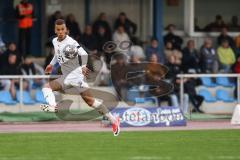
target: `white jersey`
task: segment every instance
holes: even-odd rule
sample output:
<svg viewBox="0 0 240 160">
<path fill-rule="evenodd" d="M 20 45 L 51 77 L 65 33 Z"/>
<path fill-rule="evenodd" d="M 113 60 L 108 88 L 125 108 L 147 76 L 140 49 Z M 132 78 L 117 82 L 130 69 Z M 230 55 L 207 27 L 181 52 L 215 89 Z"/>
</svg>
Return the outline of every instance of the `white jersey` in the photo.
<svg viewBox="0 0 240 160">
<path fill-rule="evenodd" d="M 80 65 L 85 66 L 86 66 L 88 57 L 87 54 L 87 52 L 79 45 L 77 41 L 74 40 L 74 39 L 67 35 L 65 39 L 61 41 L 58 41 L 56 36 L 52 41 L 54 48 L 55 54 L 51 62 L 49 63 L 52 65 L 56 64 L 58 62 L 61 67 L 62 74 L 68 74 L 77 68 L 81 67 L 80 66 L 78 57 L 79 56 L 81 56 L 82 64 Z M 77 47 L 78 49 L 78 56 L 76 56 L 75 58 L 71 59 L 67 58 L 64 52 L 64 48 L 68 45 L 73 45 Z"/>
</svg>

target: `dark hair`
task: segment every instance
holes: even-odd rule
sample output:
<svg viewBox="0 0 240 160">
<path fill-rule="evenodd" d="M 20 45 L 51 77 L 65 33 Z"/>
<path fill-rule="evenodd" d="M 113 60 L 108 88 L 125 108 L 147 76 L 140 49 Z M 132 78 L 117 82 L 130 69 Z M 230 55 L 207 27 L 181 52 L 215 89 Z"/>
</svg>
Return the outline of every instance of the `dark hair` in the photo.
<svg viewBox="0 0 240 160">
<path fill-rule="evenodd" d="M 229 45 L 229 43 L 228 39 L 224 38 L 221 42 L 221 44 L 226 43 L 228 43 Z"/>
<path fill-rule="evenodd" d="M 152 37 L 151 39 L 151 43 L 153 41 L 157 41 L 158 43 L 158 39 L 156 37 Z"/>
<path fill-rule="evenodd" d="M 168 24 L 170 25 L 167 25 L 166 29 L 168 30 L 172 27 L 176 28 L 176 25 L 172 24 Z"/>
<path fill-rule="evenodd" d="M 120 11 L 119 16 L 125 16 L 126 18 L 126 13 L 125 12 L 121 12 Z"/>
<path fill-rule="evenodd" d="M 218 20 L 222 20 L 222 17 L 220 14 L 216 15 L 215 19 L 216 18 Z"/>
<path fill-rule="evenodd" d="M 66 21 L 62 19 L 58 19 L 55 21 L 55 25 L 60 25 L 67 24 L 64 22 Z"/>
</svg>

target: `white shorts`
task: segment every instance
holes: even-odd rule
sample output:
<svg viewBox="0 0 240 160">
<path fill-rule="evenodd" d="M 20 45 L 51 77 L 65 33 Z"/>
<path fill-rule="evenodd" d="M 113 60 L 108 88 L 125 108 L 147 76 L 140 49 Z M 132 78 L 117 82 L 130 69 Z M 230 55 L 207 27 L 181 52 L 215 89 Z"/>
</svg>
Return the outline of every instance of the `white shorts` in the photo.
<svg viewBox="0 0 240 160">
<path fill-rule="evenodd" d="M 87 83 L 86 83 L 84 79 L 84 75 L 82 73 L 82 69 L 83 68 L 79 67 L 77 68 L 68 74 L 64 74 L 59 78 L 55 80 L 62 86 L 62 90 L 66 93 L 73 94 L 78 94 L 88 89 L 89 87 Z"/>
</svg>

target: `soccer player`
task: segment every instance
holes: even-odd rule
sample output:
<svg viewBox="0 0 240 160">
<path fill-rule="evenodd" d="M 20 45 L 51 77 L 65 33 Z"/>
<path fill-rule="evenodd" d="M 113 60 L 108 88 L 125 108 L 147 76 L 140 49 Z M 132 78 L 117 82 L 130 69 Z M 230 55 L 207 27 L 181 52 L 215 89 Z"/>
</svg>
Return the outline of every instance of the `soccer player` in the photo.
<svg viewBox="0 0 240 160">
<path fill-rule="evenodd" d="M 106 116 L 110 121 L 112 125 L 112 128 L 114 136 L 118 135 L 120 131 L 120 122 L 119 117 L 114 117 L 105 105 L 103 105 L 103 101 L 94 98 L 88 90 L 88 84 L 84 81 L 84 77 L 88 74 L 89 70 L 86 66 L 88 57 L 86 52 L 74 39 L 67 35 L 67 28 L 64 20 L 58 18 L 55 22 L 55 32 L 57 36 L 52 42 L 54 47 L 55 54 L 52 60 L 45 70 L 45 74 L 50 74 L 52 70 L 54 65 L 58 62 L 61 68 L 62 74 L 60 78 L 56 79 L 45 84 L 42 89 L 44 97 L 45 97 L 47 104 L 40 105 L 42 110 L 48 112 L 57 112 L 57 105 L 53 91 L 59 91 L 63 90 L 67 88 L 74 88 L 78 90 L 80 95 L 87 104 L 95 109 L 102 115 Z M 81 57 L 81 64 L 79 64 L 79 57 Z"/>
</svg>

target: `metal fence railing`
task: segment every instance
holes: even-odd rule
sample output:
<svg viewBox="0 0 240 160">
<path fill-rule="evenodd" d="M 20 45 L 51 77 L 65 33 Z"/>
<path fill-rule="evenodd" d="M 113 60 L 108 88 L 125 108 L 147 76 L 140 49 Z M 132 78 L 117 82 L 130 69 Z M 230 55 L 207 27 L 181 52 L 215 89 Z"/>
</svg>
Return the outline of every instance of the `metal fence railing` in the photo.
<svg viewBox="0 0 240 160">
<path fill-rule="evenodd" d="M 240 74 L 179 74 L 178 76 L 180 79 L 180 106 L 181 110 L 183 108 L 184 94 L 184 79 L 187 78 L 195 78 L 208 77 L 213 78 L 220 77 L 237 78 L 237 85 L 236 83 L 237 91 L 237 103 L 240 103 L 240 86 L 239 88 L 240 82 Z M 191 111 L 190 113 L 190 118 L 191 116 Z"/>
<path fill-rule="evenodd" d="M 20 96 L 19 101 L 20 107 L 19 105 L 19 109 L 20 113 L 22 111 L 23 103 L 23 80 L 26 79 L 45 79 L 54 78 L 58 76 L 40 75 L 2 75 L 4 76 L 0 76 L 0 80 L 5 79 L 18 79 L 19 81 L 19 96 Z"/>
</svg>

